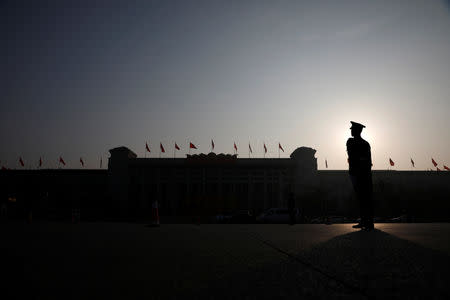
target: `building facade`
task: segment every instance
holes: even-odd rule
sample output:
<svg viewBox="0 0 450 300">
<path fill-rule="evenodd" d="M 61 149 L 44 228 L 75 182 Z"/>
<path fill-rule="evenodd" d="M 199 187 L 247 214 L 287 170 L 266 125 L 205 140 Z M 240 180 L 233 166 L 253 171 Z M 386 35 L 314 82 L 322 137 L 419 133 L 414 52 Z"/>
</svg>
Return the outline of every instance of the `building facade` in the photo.
<svg viewBox="0 0 450 300">
<path fill-rule="evenodd" d="M 119 214 L 142 216 L 148 215 L 154 201 L 158 202 L 162 213 L 173 216 L 185 216 L 197 214 L 205 216 L 238 210 L 249 210 L 256 214 L 271 207 L 286 207 L 288 194 L 293 193 L 300 197 L 304 192 L 317 187 L 317 161 L 314 156 L 315 150 L 305 147 L 298 148 L 288 159 L 238 159 L 236 155 L 229 155 L 210 153 L 206 155 L 189 155 L 185 158 L 138 158 L 132 151 L 125 147 L 121 147 L 110 150 L 111 156 L 109 160 L 108 171 L 111 197 L 115 212 Z"/>
<path fill-rule="evenodd" d="M 334 215 L 358 217 L 358 204 L 354 196 L 347 170 L 317 170 L 317 161 L 314 148 L 301 147 L 294 151 L 289 158 L 276 159 L 256 158 L 238 158 L 234 155 L 214 154 L 189 155 L 184 158 L 140 158 L 125 146 L 111 149 L 107 170 L 58 169 L 54 170 L 0 170 L 0 203 L 3 213 L 5 207 L 10 218 L 22 218 L 31 211 L 35 219 L 49 219 L 70 220 L 72 210 L 80 210 L 81 220 L 137 220 L 150 218 L 152 204 L 157 200 L 162 222 L 184 222 L 195 216 L 207 217 L 239 210 L 249 210 L 255 215 L 271 207 L 286 207 L 291 193 L 296 205 L 304 216 L 311 218 L 319 216 Z M 450 221 L 450 172 L 422 171 L 373 171 L 375 215 L 381 217 L 393 217 L 405 214 L 417 221 Z"/>
</svg>

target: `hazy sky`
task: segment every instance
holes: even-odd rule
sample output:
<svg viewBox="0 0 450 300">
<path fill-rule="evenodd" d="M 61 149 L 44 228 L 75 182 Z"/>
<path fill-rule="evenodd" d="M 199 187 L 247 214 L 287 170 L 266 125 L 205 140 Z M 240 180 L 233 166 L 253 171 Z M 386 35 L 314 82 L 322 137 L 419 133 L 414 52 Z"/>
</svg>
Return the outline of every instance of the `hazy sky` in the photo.
<svg viewBox="0 0 450 300">
<path fill-rule="evenodd" d="M 389 156 L 396 162 L 395 169 L 410 169 L 410 157 L 415 160 L 417 169 L 430 169 L 432 156 L 440 165 L 450 166 L 450 3 L 442 0 L 406 1 L 165 1 L 80 1 L 1 1 L 0 8 L 2 46 L 0 52 L 1 95 L 0 108 L 0 164 L 17 169 L 20 155 L 27 165 L 35 167 L 42 155 L 45 167 L 55 166 L 61 154 L 70 167 L 79 167 L 79 156 L 83 157 L 88 167 L 97 167 L 101 155 L 105 166 L 109 148 L 125 145 L 143 157 L 146 141 L 150 144 L 152 157 L 158 157 L 160 141 L 168 152 L 163 157 L 172 157 L 174 140 L 182 147 L 177 157 L 185 156 L 189 140 L 196 144 L 201 152 L 209 152 L 211 138 L 216 143 L 216 152 L 233 153 L 233 141 L 238 145 L 240 157 L 248 157 L 248 144 L 250 140 L 255 157 L 263 157 L 263 141 L 268 147 L 268 157 L 278 157 L 278 141 L 285 148 L 284 158 L 300 145 L 316 148 L 319 168 L 323 170 L 325 157 L 331 169 L 347 169 L 345 142 L 349 136 L 350 119 L 367 125 L 362 135 L 371 143 L 374 169 L 387 169 Z"/>
</svg>

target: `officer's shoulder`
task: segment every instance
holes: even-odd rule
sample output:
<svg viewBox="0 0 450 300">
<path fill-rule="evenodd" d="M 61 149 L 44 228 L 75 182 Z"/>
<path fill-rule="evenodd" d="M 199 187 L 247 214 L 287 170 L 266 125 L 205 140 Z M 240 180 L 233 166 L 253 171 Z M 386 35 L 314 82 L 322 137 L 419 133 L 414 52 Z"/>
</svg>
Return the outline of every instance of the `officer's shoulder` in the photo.
<svg viewBox="0 0 450 300">
<path fill-rule="evenodd" d="M 363 144 L 369 148 L 370 148 L 370 146 L 369 142 L 365 141 L 367 140 L 361 139 Z"/>
<path fill-rule="evenodd" d="M 353 139 L 355 138 L 352 137 L 348 138 L 348 139 L 346 144 L 349 145 L 353 144 L 355 140 Z"/>
<path fill-rule="evenodd" d="M 370 145 L 366 140 L 362 139 L 361 138 L 361 142 L 367 145 Z"/>
</svg>

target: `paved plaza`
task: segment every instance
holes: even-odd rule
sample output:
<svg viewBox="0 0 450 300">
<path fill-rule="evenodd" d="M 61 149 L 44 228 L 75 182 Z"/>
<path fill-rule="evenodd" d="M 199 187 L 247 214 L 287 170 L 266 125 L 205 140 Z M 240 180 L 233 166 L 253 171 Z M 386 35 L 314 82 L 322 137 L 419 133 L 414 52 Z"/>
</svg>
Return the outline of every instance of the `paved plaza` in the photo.
<svg viewBox="0 0 450 300">
<path fill-rule="evenodd" d="M 30 299 L 164 299 L 195 298 L 218 299 L 270 299 L 274 298 L 381 299 L 391 298 L 414 299 L 450 299 L 450 224 L 376 224 L 376 231 L 368 232 L 352 229 L 350 224 L 323 225 L 319 224 L 275 225 L 203 224 L 199 225 L 181 224 L 163 224 L 157 228 L 135 223 L 104 223 L 98 222 L 77 224 L 42 222 L 27 224 L 20 222 L 1 223 L 2 250 L 7 272 L 6 290 L 11 299 L 25 295 Z"/>
</svg>

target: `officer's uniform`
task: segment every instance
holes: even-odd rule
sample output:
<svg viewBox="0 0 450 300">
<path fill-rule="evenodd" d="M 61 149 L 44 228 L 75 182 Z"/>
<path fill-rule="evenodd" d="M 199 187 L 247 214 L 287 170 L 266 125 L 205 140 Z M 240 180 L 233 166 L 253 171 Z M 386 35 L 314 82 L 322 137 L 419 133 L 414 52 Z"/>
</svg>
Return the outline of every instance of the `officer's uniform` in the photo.
<svg viewBox="0 0 450 300">
<path fill-rule="evenodd" d="M 356 195 L 360 205 L 361 226 L 368 229 L 373 229 L 373 221 L 372 178 L 371 169 L 372 165 L 371 156 L 370 144 L 359 136 L 360 137 L 349 138 L 347 142 L 347 147 L 349 167 L 349 173 Z M 352 121 L 352 126 L 361 129 L 366 127 L 361 124 Z"/>
</svg>

